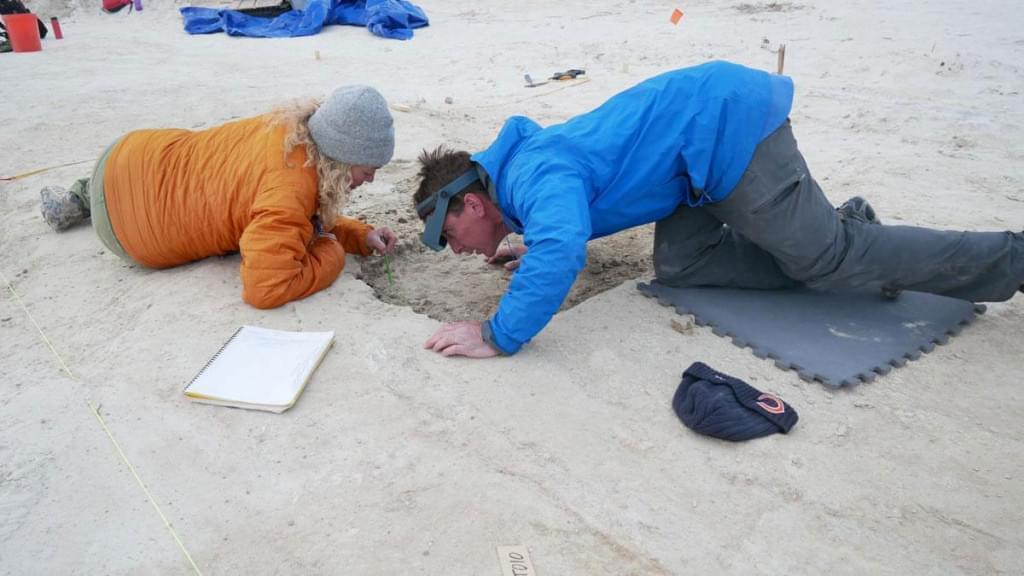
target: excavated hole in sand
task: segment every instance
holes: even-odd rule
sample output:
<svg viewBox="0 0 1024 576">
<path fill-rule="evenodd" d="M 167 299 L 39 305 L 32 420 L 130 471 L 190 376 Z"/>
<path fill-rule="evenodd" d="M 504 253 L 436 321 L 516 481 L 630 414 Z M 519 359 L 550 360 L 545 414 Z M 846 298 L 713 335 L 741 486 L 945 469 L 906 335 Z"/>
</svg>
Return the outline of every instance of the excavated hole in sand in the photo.
<svg viewBox="0 0 1024 576">
<path fill-rule="evenodd" d="M 493 313 L 513 274 L 502 267 L 486 264 L 482 256 L 458 256 L 448 250 L 436 254 L 418 241 L 420 226 L 415 216 L 403 213 L 399 219 L 397 210 L 387 210 L 388 220 L 400 222 L 393 227 L 402 240 L 389 262 L 394 285 L 389 287 L 383 258 L 378 256 L 363 259 L 358 277 L 371 286 L 379 299 L 387 303 L 409 307 L 439 321 L 486 319 Z M 651 253 L 653 225 L 632 230 L 588 243 L 588 265 L 580 274 L 562 308 L 567 309 L 622 283 L 652 273 Z"/>
</svg>

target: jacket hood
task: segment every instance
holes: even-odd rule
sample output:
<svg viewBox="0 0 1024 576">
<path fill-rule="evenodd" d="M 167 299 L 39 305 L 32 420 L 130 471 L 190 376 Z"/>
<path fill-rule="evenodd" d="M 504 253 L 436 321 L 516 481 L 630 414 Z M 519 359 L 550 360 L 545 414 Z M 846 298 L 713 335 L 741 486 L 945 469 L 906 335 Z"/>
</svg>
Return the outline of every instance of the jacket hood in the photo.
<svg viewBox="0 0 1024 576">
<path fill-rule="evenodd" d="M 505 123 L 493 143 L 486 149 L 473 155 L 470 159 L 482 166 L 494 182 L 499 185 L 505 180 L 503 176 L 509 162 L 527 139 L 534 134 L 540 131 L 541 127 L 534 121 L 524 116 L 512 116 Z"/>
</svg>

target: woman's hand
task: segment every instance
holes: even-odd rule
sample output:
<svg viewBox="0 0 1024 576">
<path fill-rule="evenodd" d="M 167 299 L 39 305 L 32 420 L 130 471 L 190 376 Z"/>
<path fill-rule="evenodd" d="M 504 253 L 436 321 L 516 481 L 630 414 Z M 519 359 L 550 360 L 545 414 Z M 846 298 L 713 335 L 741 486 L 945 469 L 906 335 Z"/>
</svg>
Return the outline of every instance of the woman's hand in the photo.
<svg viewBox="0 0 1024 576">
<path fill-rule="evenodd" d="M 494 255 L 486 259 L 486 263 L 495 265 L 504 264 L 505 270 L 514 271 L 519 267 L 521 258 L 527 251 L 526 246 L 517 246 L 513 247 L 503 246 L 498 249 Z"/>
<path fill-rule="evenodd" d="M 366 239 L 367 245 L 373 250 L 380 254 L 389 253 L 393 251 L 397 241 L 397 237 L 393 231 L 386 227 L 381 227 L 368 231 Z"/>
</svg>

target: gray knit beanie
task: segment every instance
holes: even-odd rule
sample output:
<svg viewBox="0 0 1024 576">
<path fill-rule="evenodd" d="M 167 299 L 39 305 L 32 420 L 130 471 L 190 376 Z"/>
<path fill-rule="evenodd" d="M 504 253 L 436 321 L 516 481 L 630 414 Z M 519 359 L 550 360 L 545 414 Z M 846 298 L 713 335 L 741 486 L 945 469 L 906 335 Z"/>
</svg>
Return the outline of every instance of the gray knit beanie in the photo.
<svg viewBox="0 0 1024 576">
<path fill-rule="evenodd" d="M 394 151 L 394 137 L 393 120 L 385 100 L 379 92 L 372 87 L 355 85 L 340 87 L 325 101 L 321 104 L 308 121 L 311 136 L 321 153 L 336 161 L 351 165 L 379 167 L 389 163 Z"/>
</svg>

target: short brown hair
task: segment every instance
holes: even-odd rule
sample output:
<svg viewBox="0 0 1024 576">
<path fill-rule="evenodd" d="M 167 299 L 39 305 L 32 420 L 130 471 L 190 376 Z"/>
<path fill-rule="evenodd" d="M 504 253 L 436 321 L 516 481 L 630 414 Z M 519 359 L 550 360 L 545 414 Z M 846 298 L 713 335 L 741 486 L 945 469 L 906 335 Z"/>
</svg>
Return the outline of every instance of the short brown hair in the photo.
<svg viewBox="0 0 1024 576">
<path fill-rule="evenodd" d="M 444 145 L 440 145 L 432 151 L 423 150 L 418 158 L 420 164 L 419 185 L 413 196 L 414 207 L 440 189 L 460 176 L 473 166 L 469 152 L 452 150 Z M 463 198 L 466 193 L 486 194 L 480 181 L 476 181 L 461 192 L 450 199 L 448 213 L 460 214 L 463 208 Z"/>
</svg>

